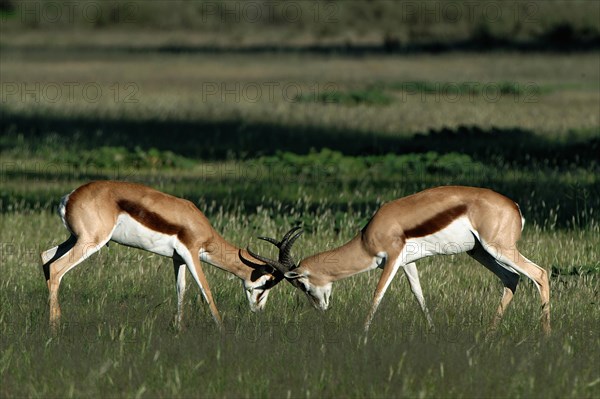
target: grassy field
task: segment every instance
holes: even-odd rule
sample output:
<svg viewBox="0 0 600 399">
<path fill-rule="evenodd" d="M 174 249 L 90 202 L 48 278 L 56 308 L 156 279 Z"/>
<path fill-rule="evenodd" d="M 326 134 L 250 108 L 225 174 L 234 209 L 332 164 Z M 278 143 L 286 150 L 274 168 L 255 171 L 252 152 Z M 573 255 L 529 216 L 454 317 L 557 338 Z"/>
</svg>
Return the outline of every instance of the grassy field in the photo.
<svg viewBox="0 0 600 399">
<path fill-rule="evenodd" d="M 95 54 L 75 55 L 67 51 L 37 54 L 13 50 L 0 53 L 1 104 L 0 151 L 2 162 L 0 194 L 0 396 L 5 397 L 469 397 L 600 397 L 600 309 L 600 183 L 599 54 L 461 54 L 365 57 L 288 55 L 235 55 Z M 212 267 L 204 266 L 226 327 L 220 336 L 196 287 L 188 282 L 183 331 L 172 328 L 177 301 L 171 262 L 165 258 L 113 244 L 70 272 L 61 285 L 62 325 L 56 336 L 48 328 L 47 292 L 38 254 L 68 237 L 55 211 L 60 197 L 87 180 L 108 178 L 138 181 L 194 201 L 229 242 L 269 251 L 255 236 L 279 236 L 295 224 L 307 230 L 295 249 L 298 258 L 344 243 L 358 232 L 381 203 L 436 185 L 459 184 L 493 188 L 518 202 L 527 221 L 520 247 L 524 255 L 551 271 L 553 335 L 541 337 L 539 300 L 535 286 L 523 279 L 498 333 L 489 337 L 486 328 L 501 296 L 501 282 L 466 255 L 432 258 L 418 262 L 424 293 L 438 329 L 430 333 L 403 276 L 393 282 L 375 318 L 367 344 L 363 341 L 362 326 L 380 271 L 375 271 L 335 283 L 330 311 L 316 312 L 300 292 L 284 282 L 273 289 L 264 314 L 250 314 L 239 282 Z M 265 93 L 276 82 L 272 97 Z M 256 86 L 264 90 L 255 100 Z"/>
<path fill-rule="evenodd" d="M 421 280 L 439 332 L 430 334 L 403 277 L 394 282 L 374 322 L 369 343 L 362 344 L 361 328 L 379 272 L 362 275 L 335 284 L 332 309 L 320 315 L 292 287 L 282 284 L 274 289 L 265 314 L 250 314 L 239 283 L 210 267 L 206 267 L 216 300 L 225 320 L 226 332 L 220 337 L 195 286 L 189 286 L 184 330 L 178 333 L 170 326 L 177 304 L 170 260 L 139 251 L 113 245 L 71 272 L 62 285 L 63 326 L 56 338 L 47 329 L 46 289 L 36 255 L 67 235 L 55 215 L 47 212 L 19 212 L 2 215 L 2 309 L 0 313 L 2 340 L 2 396 L 61 397 L 65 396 L 220 397 L 425 396 L 477 396 L 594 397 L 598 395 L 598 257 L 598 229 L 559 231 L 528 228 L 523 238 L 522 251 L 541 265 L 559 268 L 568 274 L 552 278 L 553 336 L 543 340 L 538 325 L 539 307 L 536 289 L 524 280 L 496 338 L 485 340 L 486 326 L 499 299 L 502 285 L 487 271 L 465 255 L 420 261 Z M 281 234 L 288 221 L 279 222 L 265 210 L 249 214 L 238 211 L 209 213 L 214 224 L 233 243 L 255 242 L 253 234 Z M 299 245 L 298 256 L 320 250 L 349 239 L 360 226 L 361 215 L 347 216 L 338 234 L 330 227 L 338 223 L 334 215 L 323 212 L 317 219 L 316 231 L 306 235 Z M 302 218 L 303 210 L 286 212 L 289 218 Z"/>
</svg>

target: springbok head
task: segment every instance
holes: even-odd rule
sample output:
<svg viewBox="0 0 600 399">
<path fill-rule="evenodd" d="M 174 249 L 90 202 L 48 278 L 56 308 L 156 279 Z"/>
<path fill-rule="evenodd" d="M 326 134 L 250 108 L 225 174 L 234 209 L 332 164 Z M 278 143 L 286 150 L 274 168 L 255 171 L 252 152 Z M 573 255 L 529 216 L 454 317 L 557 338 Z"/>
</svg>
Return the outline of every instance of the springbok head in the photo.
<svg viewBox="0 0 600 399">
<path fill-rule="evenodd" d="M 301 227 L 296 227 L 287 232 L 281 241 L 267 237 L 258 237 L 258 238 L 271 243 L 279 249 L 279 254 L 277 260 L 260 255 L 247 248 L 249 254 L 280 272 L 287 281 L 297 288 L 306 293 L 312 305 L 318 309 L 323 310 L 328 309 L 332 286 L 331 282 L 324 280 L 303 267 L 304 261 L 296 263 L 291 254 L 291 250 L 295 242 L 302 233 Z"/>
</svg>

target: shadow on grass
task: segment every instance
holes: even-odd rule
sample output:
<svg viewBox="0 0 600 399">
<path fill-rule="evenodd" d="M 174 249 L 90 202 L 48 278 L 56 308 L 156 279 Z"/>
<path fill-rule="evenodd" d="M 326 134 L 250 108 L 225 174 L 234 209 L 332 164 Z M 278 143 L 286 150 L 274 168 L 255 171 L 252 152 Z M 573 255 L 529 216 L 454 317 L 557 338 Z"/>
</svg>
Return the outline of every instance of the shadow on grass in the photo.
<svg viewBox="0 0 600 399">
<path fill-rule="evenodd" d="M 566 53 L 597 51 L 600 47 L 600 33 L 585 28 L 579 29 L 566 22 L 549 27 L 536 36 L 525 39 L 497 36 L 486 27 L 481 28 L 468 38 L 460 40 L 444 40 L 436 39 L 424 41 L 404 43 L 402 39 L 390 34 L 384 36 L 380 42 L 365 44 L 348 42 L 342 43 L 320 43 L 303 45 L 289 44 L 193 45 L 189 44 L 145 45 L 113 45 L 92 46 L 71 45 L 64 49 L 42 45 L 22 45 L 14 46 L 7 43 L 2 46 L 5 51 L 16 50 L 20 51 L 41 52 L 72 51 L 83 54 L 128 53 L 191 54 L 263 54 L 267 53 L 290 54 L 338 55 L 351 56 L 388 55 L 431 53 L 435 54 L 453 52 L 474 52 L 481 53 L 497 51 Z"/>
<path fill-rule="evenodd" d="M 57 117 L 53 116 L 28 116 L 4 112 L 0 121 L 0 130 L 4 138 L 0 140 L 0 151 L 6 151 L 23 144 L 33 150 L 59 151 L 88 150 L 104 146 L 120 146 L 130 149 L 138 147 L 145 150 L 153 148 L 169 151 L 189 158 L 218 160 L 230 158 L 247 159 L 283 151 L 305 154 L 312 149 L 318 150 L 326 148 L 341 152 L 346 155 L 368 155 L 420 153 L 434 151 L 442 154 L 452 152 L 468 154 L 475 160 L 486 163 L 507 163 L 523 167 L 554 166 L 579 166 L 587 168 L 596 166 L 600 149 L 600 136 L 596 134 L 562 140 L 540 136 L 521 128 L 506 129 L 492 128 L 488 130 L 469 126 L 426 132 L 412 136 L 387 134 L 376 132 L 362 132 L 309 126 L 301 127 L 270 124 L 250 124 L 242 120 L 217 121 L 143 120 Z"/>
<path fill-rule="evenodd" d="M 529 220 L 542 225 L 553 222 L 556 226 L 585 226 L 593 220 L 591 209 L 600 207 L 600 187 L 594 178 L 577 179 L 573 166 L 583 168 L 587 177 L 599 170 L 600 135 L 594 133 L 558 139 L 545 137 L 523 129 L 482 129 L 474 126 L 431 131 L 411 136 L 341 130 L 315 127 L 293 127 L 268 124 L 251 124 L 234 120 L 221 122 L 157 120 L 111 120 L 96 118 L 76 118 L 4 114 L 0 122 L 0 151 L 11 153 L 17 158 L 33 153 L 39 159 L 60 160 L 62 156 L 76 156 L 81 149 L 89 151 L 102 146 L 149 150 L 155 148 L 198 160 L 249 159 L 282 151 L 304 154 L 327 148 L 349 156 L 437 152 L 441 154 L 466 154 L 484 166 L 469 173 L 425 170 L 421 173 L 384 168 L 377 173 L 344 171 L 341 166 L 336 173 L 324 175 L 274 169 L 270 175 L 246 176 L 238 168 L 251 168 L 252 162 L 233 163 L 214 175 L 204 176 L 153 172 L 147 169 L 123 168 L 96 169 L 60 166 L 60 161 L 35 170 L 22 170 L 17 166 L 2 162 L 2 177 L 8 184 L 0 192 L 0 212 L 28 209 L 51 209 L 71 187 L 72 182 L 106 178 L 140 181 L 196 202 L 202 207 L 213 202 L 227 211 L 238 209 L 247 214 L 255 213 L 258 207 L 272 210 L 274 218 L 298 206 L 299 198 L 305 196 L 301 220 L 294 221 L 309 228 L 319 214 L 326 210 L 334 212 L 371 214 L 380 203 L 438 185 L 456 184 L 488 187 L 504 194 L 518 202 Z M 550 210 L 561 209 L 554 221 L 549 219 Z"/>
</svg>

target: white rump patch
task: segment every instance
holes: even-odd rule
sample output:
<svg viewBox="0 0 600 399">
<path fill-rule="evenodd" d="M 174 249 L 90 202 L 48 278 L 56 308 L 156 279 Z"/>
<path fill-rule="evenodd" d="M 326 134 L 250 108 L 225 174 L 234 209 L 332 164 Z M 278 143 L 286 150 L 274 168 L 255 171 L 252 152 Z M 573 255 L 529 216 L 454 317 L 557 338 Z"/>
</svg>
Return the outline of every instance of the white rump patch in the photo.
<svg viewBox="0 0 600 399">
<path fill-rule="evenodd" d="M 66 221 L 66 209 L 69 198 L 73 191 L 72 192 L 62 197 L 58 207 L 58 212 L 63 224 L 68 231 L 72 234 L 73 234 Z"/>
</svg>

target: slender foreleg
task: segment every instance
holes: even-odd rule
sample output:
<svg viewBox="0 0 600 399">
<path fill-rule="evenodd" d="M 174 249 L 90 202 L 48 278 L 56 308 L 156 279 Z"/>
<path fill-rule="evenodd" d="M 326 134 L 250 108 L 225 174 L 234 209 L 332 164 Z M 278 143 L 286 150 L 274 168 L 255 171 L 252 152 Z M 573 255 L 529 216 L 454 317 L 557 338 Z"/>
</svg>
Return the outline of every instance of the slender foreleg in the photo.
<svg viewBox="0 0 600 399">
<path fill-rule="evenodd" d="M 184 261 L 177 257 L 174 257 L 173 260 L 174 271 L 176 280 L 177 298 L 177 314 L 175 323 L 178 330 L 182 327 L 183 309 L 183 303 L 185 294 L 186 286 L 186 280 L 185 275 L 186 265 Z"/>
<path fill-rule="evenodd" d="M 365 333 L 368 332 L 370 325 L 378 307 L 386 291 L 401 265 L 399 257 L 397 256 L 392 259 L 386 259 L 382 274 L 375 291 L 371 308 L 366 319 L 364 327 Z"/>
<path fill-rule="evenodd" d="M 404 266 L 403 269 L 406 275 L 413 293 L 426 319 L 430 329 L 434 331 L 434 325 L 428 309 L 426 305 L 421 286 L 417 268 L 416 269 L 416 264 L 413 262 Z"/>
</svg>

